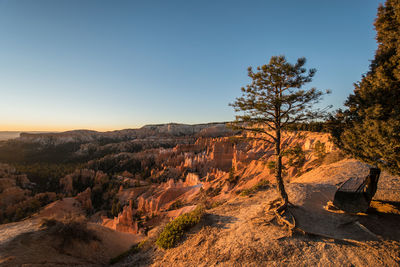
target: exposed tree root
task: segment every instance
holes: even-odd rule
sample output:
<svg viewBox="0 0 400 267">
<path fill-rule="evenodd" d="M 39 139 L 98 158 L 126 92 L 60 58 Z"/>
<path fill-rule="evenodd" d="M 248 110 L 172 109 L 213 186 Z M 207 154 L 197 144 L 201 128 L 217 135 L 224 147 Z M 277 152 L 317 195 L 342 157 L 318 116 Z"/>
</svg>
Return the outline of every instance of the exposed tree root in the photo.
<svg viewBox="0 0 400 267">
<path fill-rule="evenodd" d="M 280 214 L 286 210 L 288 205 L 287 203 L 285 203 L 281 204 L 278 208 L 275 209 L 275 214 Z"/>
<path fill-rule="evenodd" d="M 292 213 L 287 209 L 283 211 L 285 212 L 279 213 L 276 211 L 275 210 L 275 215 L 279 223 L 282 223 L 287 225 L 290 231 L 293 231 L 291 230 L 295 229 L 296 225 L 295 219 Z"/>
<path fill-rule="evenodd" d="M 280 199 L 275 199 L 275 200 L 269 203 L 268 204 L 266 208 L 267 213 L 272 214 L 274 215 L 273 219 L 269 220 L 271 221 L 275 218 L 279 224 L 283 225 L 287 225 L 290 232 L 294 231 L 293 230 L 296 226 L 295 218 L 288 208 L 291 204 L 289 203 L 282 203 Z"/>
<path fill-rule="evenodd" d="M 295 206 L 290 203 L 286 204 L 282 204 L 281 199 L 276 199 L 266 204 L 266 212 L 269 216 L 274 215 L 267 222 L 271 222 L 276 219 L 279 224 L 288 226 L 288 228 L 291 234 L 295 231 L 299 232 L 304 235 L 317 236 L 328 239 L 332 239 L 336 241 L 353 244 L 356 245 L 371 246 L 365 242 L 349 239 L 342 238 L 338 238 L 323 234 L 306 231 L 300 227 L 296 226 L 295 216 L 291 213 L 289 208 Z M 368 229 L 357 221 L 351 221 L 347 223 L 355 224 L 363 230 L 376 238 L 380 241 L 381 238 L 373 233 Z"/>
</svg>

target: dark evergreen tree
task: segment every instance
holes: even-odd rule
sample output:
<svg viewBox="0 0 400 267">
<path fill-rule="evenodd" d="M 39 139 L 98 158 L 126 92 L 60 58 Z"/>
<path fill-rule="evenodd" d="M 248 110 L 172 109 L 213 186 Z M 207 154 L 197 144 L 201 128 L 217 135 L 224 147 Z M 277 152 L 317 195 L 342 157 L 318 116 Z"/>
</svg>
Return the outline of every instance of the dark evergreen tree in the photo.
<svg viewBox="0 0 400 267">
<path fill-rule="evenodd" d="M 274 145 L 276 158 L 275 163 L 275 175 L 278 186 L 278 190 L 283 202 L 282 208 L 286 207 L 288 203 L 288 197 L 284 187 L 282 176 L 282 158 L 284 150 L 281 143 L 281 131 L 289 126 L 294 124 L 308 121 L 320 117 L 325 113 L 312 107 L 321 99 L 323 93 L 315 88 L 304 90 L 302 88 L 305 84 L 311 82 L 316 70 L 311 68 L 308 72 L 304 66 L 306 61 L 305 58 L 299 58 L 295 64 L 288 63 L 284 56 L 272 56 L 268 64 L 258 67 L 255 73 L 250 66 L 248 69 L 248 76 L 253 80 L 250 84 L 241 89 L 243 93 L 241 97 L 237 98 L 235 102 L 231 104 L 236 112 L 240 112 L 233 124 L 234 128 L 246 131 L 248 133 L 246 138 L 253 139 L 259 139 Z"/>
<path fill-rule="evenodd" d="M 331 132 L 336 144 L 349 154 L 363 161 L 388 170 L 394 173 L 400 174 L 400 0 L 387 0 L 384 5 L 379 6 L 377 17 L 374 24 L 377 34 L 378 49 L 373 60 L 370 65 L 370 70 L 355 86 L 354 93 L 349 96 L 345 104 L 346 110 L 337 112 Z"/>
</svg>

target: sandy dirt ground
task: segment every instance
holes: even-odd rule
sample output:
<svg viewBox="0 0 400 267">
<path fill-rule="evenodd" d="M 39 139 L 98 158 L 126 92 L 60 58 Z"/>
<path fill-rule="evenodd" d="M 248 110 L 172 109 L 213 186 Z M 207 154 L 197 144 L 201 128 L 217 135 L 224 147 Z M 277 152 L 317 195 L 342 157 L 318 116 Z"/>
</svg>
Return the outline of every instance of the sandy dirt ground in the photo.
<svg viewBox="0 0 400 267">
<path fill-rule="evenodd" d="M 77 217 L 83 214 L 82 210 L 78 208 L 78 205 L 73 205 L 76 201 L 71 198 L 64 198 L 63 200 L 52 203 L 47 206 L 37 214 L 23 221 L 7 224 L 0 225 L 0 266 L 97 266 L 106 265 L 110 259 L 130 249 L 132 245 L 140 242 L 143 238 L 142 236 L 119 232 L 110 229 L 94 223 L 88 223 L 87 228 L 92 231 L 98 239 L 87 242 L 76 241 L 66 246 L 60 246 L 61 241 L 59 237 L 49 234 L 48 230 L 41 228 L 42 218 L 55 218 L 60 219 L 66 216 L 73 217 Z"/>
<path fill-rule="evenodd" d="M 45 230 L 39 228 L 39 223 L 35 221 L 24 221 L 14 225 L 11 229 L 14 232 L 9 232 L 6 236 L 14 238 L 2 239 L 0 246 L 0 266 L 102 266 L 107 264 L 111 258 L 116 256 L 129 249 L 132 245 L 137 243 L 141 240 L 140 236 L 114 231 L 96 224 L 89 224 L 88 228 L 94 231 L 95 235 L 99 238 L 99 241 L 81 242 L 75 242 L 65 247 L 59 247 L 60 241 Z M 4 233 L 4 229 L 0 229 L 0 234 Z"/>
<path fill-rule="evenodd" d="M 202 223 L 192 230 L 177 247 L 166 251 L 154 247 L 129 257 L 118 266 L 276 266 L 400 266 L 400 214 L 382 213 L 375 210 L 369 211 L 368 215 L 355 215 L 331 213 L 323 209 L 326 202 L 331 200 L 338 184 L 353 174 L 357 173 L 364 168 L 355 161 L 344 161 L 335 165 L 315 171 L 312 175 L 305 176 L 287 185 L 290 200 L 296 206 L 289 209 L 296 216 L 297 226 L 308 233 L 298 230 L 291 233 L 287 228 L 278 224 L 266 211 L 267 203 L 278 196 L 273 188 L 263 191 L 247 197 L 237 197 L 220 206 L 208 211 Z M 389 177 L 380 181 L 380 188 L 385 187 L 398 178 Z M 314 181 L 310 177 L 316 175 L 320 177 Z M 331 175 L 332 168 L 335 175 Z"/>
</svg>

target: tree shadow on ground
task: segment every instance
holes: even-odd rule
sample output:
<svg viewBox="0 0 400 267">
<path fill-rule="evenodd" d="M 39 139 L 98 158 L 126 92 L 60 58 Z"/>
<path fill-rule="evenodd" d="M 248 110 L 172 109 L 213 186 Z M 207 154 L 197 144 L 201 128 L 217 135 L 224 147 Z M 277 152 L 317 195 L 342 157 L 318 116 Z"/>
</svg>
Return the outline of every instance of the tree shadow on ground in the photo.
<svg viewBox="0 0 400 267">
<path fill-rule="evenodd" d="M 339 240 L 370 241 L 387 240 L 400 241 L 400 228 L 398 227 L 400 220 L 400 203 L 373 201 L 370 208 L 367 213 L 352 214 L 348 213 L 332 213 L 328 211 L 320 209 L 316 209 L 309 205 L 307 206 L 291 208 L 290 210 L 295 217 L 296 221 L 296 227 L 307 233 L 321 236 L 334 238 Z"/>
<path fill-rule="evenodd" d="M 238 220 L 236 217 L 230 216 L 225 216 L 214 214 L 206 214 L 204 217 L 204 226 L 208 226 L 217 228 L 222 229 L 229 229 L 228 224 L 232 223 Z"/>
<path fill-rule="evenodd" d="M 366 216 L 358 216 L 358 221 L 372 232 L 377 235 L 387 240 L 391 240 L 400 241 L 400 230 L 399 226 L 400 222 L 400 202 L 377 201 L 373 201 L 368 211 Z"/>
</svg>

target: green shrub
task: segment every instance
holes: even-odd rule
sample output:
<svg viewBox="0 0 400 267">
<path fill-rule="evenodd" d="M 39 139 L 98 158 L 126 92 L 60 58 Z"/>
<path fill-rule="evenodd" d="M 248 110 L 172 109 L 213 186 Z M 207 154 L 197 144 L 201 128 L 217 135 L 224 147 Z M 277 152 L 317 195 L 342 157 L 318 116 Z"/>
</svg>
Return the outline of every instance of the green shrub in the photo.
<svg viewBox="0 0 400 267">
<path fill-rule="evenodd" d="M 327 123 L 325 122 L 302 122 L 300 123 L 296 123 L 285 126 L 285 130 L 292 131 L 302 131 L 321 132 L 327 132 L 328 130 Z"/>
<path fill-rule="evenodd" d="M 36 162 L 38 163 L 26 164 L 13 164 L 19 174 L 20 173 L 27 174 L 28 179 L 32 182 L 36 184 L 34 188 L 34 193 L 45 192 L 47 191 L 52 192 L 60 192 L 59 179 L 72 172 L 81 165 L 77 164 L 70 164 L 64 163 L 52 164 L 44 162 Z"/>
<path fill-rule="evenodd" d="M 326 156 L 326 152 L 325 143 L 321 142 L 319 140 L 315 143 L 314 148 L 314 152 L 317 157 L 317 158 L 322 159 Z"/>
<path fill-rule="evenodd" d="M 274 161 L 269 161 L 265 164 L 267 164 L 267 168 L 270 170 L 270 174 L 274 173 L 275 169 L 275 166 L 276 162 Z"/>
<path fill-rule="evenodd" d="M 37 212 L 42 207 L 56 200 L 59 196 L 52 192 L 47 192 L 43 193 L 39 193 L 34 196 L 26 196 L 25 199 L 17 203 L 10 205 L 6 205 L 0 206 L 0 224 L 8 222 L 18 221 L 23 219 Z"/>
<path fill-rule="evenodd" d="M 168 249 L 176 246 L 176 244 L 180 241 L 183 236 L 185 232 L 194 226 L 199 223 L 204 214 L 204 207 L 199 205 L 196 209 L 191 212 L 182 215 L 178 217 L 174 220 L 168 223 L 163 230 L 156 241 L 156 244 L 160 247 L 164 249 Z"/>
<path fill-rule="evenodd" d="M 303 166 L 305 162 L 306 158 L 305 157 L 305 153 L 302 149 L 302 148 L 300 144 L 296 144 L 295 146 L 287 150 L 284 154 L 288 159 L 288 165 L 292 167 L 296 167 L 299 168 Z"/>
<path fill-rule="evenodd" d="M 274 170 L 275 168 L 275 166 L 276 162 L 274 161 L 268 161 L 267 164 L 267 168 L 271 170 Z"/>
<path fill-rule="evenodd" d="M 256 192 L 262 189 L 266 189 L 270 187 L 270 184 L 268 180 L 262 180 L 252 187 L 248 189 L 244 189 L 240 194 L 242 196 L 247 196 Z"/>
<path fill-rule="evenodd" d="M 235 170 L 233 167 L 230 169 L 228 181 L 231 185 L 236 185 L 239 179 L 239 176 L 235 175 Z"/>
<path fill-rule="evenodd" d="M 221 192 L 222 188 L 220 186 L 218 187 L 209 187 L 205 192 L 205 193 L 208 197 L 212 197 L 216 196 Z"/>
<path fill-rule="evenodd" d="M 180 200 L 176 200 L 176 201 L 172 203 L 168 210 L 175 210 L 183 207 L 186 205 Z"/>
</svg>

